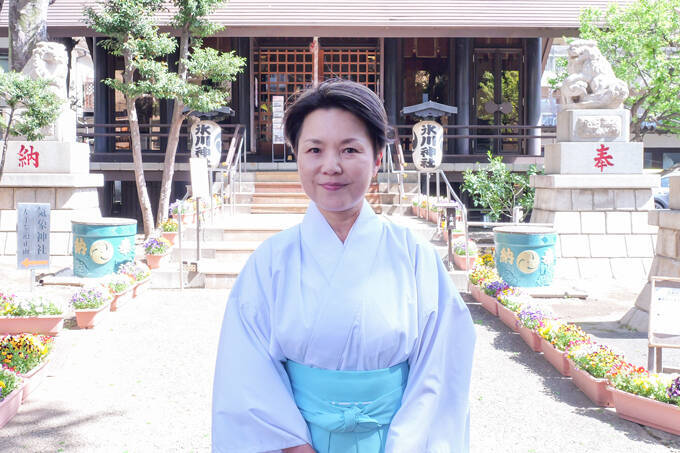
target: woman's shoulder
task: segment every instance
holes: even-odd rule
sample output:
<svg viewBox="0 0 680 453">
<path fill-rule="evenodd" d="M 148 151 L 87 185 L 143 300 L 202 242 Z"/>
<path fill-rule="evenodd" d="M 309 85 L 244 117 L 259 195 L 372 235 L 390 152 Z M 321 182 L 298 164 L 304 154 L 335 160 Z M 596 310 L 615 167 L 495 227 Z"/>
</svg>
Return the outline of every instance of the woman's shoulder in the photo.
<svg viewBox="0 0 680 453">
<path fill-rule="evenodd" d="M 388 241 L 394 245 L 396 244 L 405 249 L 410 257 L 414 260 L 418 255 L 427 254 L 436 254 L 436 250 L 430 241 L 422 234 L 415 232 L 405 225 L 401 225 L 391 221 L 386 220 L 382 220 Z M 424 233 L 429 235 L 429 231 Z"/>
</svg>

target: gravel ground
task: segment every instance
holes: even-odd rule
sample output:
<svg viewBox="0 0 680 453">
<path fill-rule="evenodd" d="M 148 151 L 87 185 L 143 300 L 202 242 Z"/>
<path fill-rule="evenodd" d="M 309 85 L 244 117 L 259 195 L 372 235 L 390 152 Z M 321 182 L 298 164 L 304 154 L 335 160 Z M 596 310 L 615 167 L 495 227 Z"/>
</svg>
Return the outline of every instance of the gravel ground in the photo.
<svg viewBox="0 0 680 453">
<path fill-rule="evenodd" d="M 518 334 L 512 332 L 496 317 L 489 314 L 478 303 L 468 302 L 475 323 L 478 337 L 471 393 L 471 452 L 527 453 L 588 452 L 609 453 L 632 452 L 638 453 L 680 452 L 680 437 L 617 418 L 614 410 L 595 407 L 568 378 L 563 377 L 538 353 L 531 351 Z"/>
<path fill-rule="evenodd" d="M 0 431 L 0 452 L 208 452 L 210 445 L 210 399 L 214 361 L 219 330 L 227 296 L 226 290 L 150 290 L 115 313 L 111 313 L 93 330 L 78 330 L 70 320 L 57 339 L 48 378 L 30 397 L 13 420 Z M 566 378 L 561 377 L 540 355 L 531 351 L 519 337 L 475 303 L 468 301 L 478 335 L 471 399 L 471 449 L 472 453 L 630 452 L 637 453 L 680 452 L 680 437 L 618 419 L 613 410 L 597 408 Z M 618 296 L 610 300 L 549 300 L 545 302 L 567 319 L 578 322 L 605 343 L 619 346 L 630 360 L 646 363 L 646 335 L 621 329 L 613 320 L 633 304 Z M 59 296 L 71 292 L 72 288 L 42 287 L 35 290 Z M 6 267 L 0 267 L 4 282 L 24 282 L 24 276 L 11 275 Z"/>
<path fill-rule="evenodd" d="M 227 294 L 224 290 L 188 290 L 184 292 L 165 290 L 150 290 L 106 318 L 92 330 L 80 330 L 70 321 L 56 340 L 51 374 L 21 407 L 19 413 L 0 432 L 0 452 L 207 452 L 210 446 L 210 398 L 217 341 Z"/>
</svg>

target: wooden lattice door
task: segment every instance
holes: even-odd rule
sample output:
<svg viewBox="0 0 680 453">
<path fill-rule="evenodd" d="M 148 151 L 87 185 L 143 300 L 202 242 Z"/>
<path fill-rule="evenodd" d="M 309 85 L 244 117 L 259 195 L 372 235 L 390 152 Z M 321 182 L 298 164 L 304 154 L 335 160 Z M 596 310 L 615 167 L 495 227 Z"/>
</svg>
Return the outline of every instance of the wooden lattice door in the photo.
<svg viewBox="0 0 680 453">
<path fill-rule="evenodd" d="M 331 78 L 337 77 L 350 80 L 363 84 L 376 93 L 380 95 L 380 51 L 379 47 L 328 47 L 321 48 L 319 58 L 322 62 L 324 80 Z"/>
<path fill-rule="evenodd" d="M 256 81 L 255 92 L 256 105 L 254 111 L 254 120 L 258 153 L 270 152 L 272 141 L 272 96 L 283 95 L 285 103 L 295 93 L 303 90 L 313 83 L 313 56 L 308 47 L 261 47 L 255 49 L 253 61 Z"/>
</svg>

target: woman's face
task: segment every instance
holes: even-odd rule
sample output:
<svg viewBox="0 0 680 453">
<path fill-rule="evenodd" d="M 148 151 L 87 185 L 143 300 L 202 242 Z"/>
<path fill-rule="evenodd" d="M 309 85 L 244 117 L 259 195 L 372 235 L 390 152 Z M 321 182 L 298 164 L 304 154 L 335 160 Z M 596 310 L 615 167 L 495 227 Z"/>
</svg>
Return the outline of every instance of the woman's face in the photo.
<svg viewBox="0 0 680 453">
<path fill-rule="evenodd" d="M 360 209 L 372 178 L 376 175 L 381 158 L 381 153 L 374 153 L 372 141 L 364 122 L 350 112 L 336 108 L 314 110 L 305 118 L 299 135 L 297 152 L 298 170 L 304 191 L 316 204 L 321 211 L 344 212 L 352 213 Z"/>
</svg>

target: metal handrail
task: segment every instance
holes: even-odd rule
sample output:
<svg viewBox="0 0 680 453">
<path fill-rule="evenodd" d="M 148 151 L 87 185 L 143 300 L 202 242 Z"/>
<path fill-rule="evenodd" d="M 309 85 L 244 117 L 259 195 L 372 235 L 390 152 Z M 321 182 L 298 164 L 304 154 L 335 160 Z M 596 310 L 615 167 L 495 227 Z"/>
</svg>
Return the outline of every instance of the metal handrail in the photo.
<svg viewBox="0 0 680 453">
<path fill-rule="evenodd" d="M 462 219 L 464 226 L 465 247 L 466 255 L 466 268 L 470 270 L 470 260 L 468 242 L 469 244 L 468 227 L 468 216 L 467 209 L 464 204 L 457 195 L 447 178 L 443 170 L 437 170 L 437 177 L 439 180 L 440 174 L 443 179 L 447 189 L 447 198 L 453 197 L 460 207 L 462 214 Z M 451 242 L 451 235 L 447 234 L 447 239 L 449 254 L 448 260 L 451 260 L 452 257 L 450 253 L 452 245 Z M 447 230 L 449 227 L 449 220 L 447 217 Z M 437 189 L 439 189 L 439 184 L 437 184 Z M 449 265 L 451 266 L 450 261 Z"/>
</svg>

